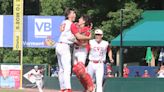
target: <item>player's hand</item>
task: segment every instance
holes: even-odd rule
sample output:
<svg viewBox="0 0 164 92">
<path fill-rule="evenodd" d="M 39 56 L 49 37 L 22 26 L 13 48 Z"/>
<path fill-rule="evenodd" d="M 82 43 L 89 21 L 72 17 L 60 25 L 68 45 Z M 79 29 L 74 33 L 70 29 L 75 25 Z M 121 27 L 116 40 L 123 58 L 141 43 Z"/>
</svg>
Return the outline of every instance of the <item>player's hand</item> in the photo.
<svg viewBox="0 0 164 92">
<path fill-rule="evenodd" d="M 45 40 L 44 43 L 46 46 L 54 46 L 55 45 L 55 41 L 53 41 L 53 40 L 48 38 L 48 39 Z"/>
<path fill-rule="evenodd" d="M 62 24 L 60 27 L 60 31 L 63 32 L 65 29 L 66 24 Z"/>
<path fill-rule="evenodd" d="M 88 37 L 88 39 L 91 39 L 92 37 L 91 33 Z"/>
<path fill-rule="evenodd" d="M 112 59 L 109 60 L 111 61 L 109 62 L 114 63 L 114 60 Z"/>
<path fill-rule="evenodd" d="M 90 23 L 90 29 L 94 28 L 93 27 L 93 23 Z"/>
</svg>

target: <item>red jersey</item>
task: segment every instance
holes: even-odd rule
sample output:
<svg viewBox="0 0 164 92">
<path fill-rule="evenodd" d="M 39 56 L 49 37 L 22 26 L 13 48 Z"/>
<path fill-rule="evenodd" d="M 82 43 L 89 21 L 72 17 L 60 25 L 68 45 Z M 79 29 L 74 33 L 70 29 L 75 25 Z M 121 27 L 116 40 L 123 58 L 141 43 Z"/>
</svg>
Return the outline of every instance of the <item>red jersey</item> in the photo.
<svg viewBox="0 0 164 92">
<path fill-rule="evenodd" d="M 146 73 L 145 72 L 142 76 L 142 78 L 150 78 L 150 75 Z"/>
<path fill-rule="evenodd" d="M 89 36 L 91 34 L 90 30 L 92 29 L 88 26 L 86 26 L 82 28 L 80 28 L 77 24 L 73 23 L 71 25 L 71 32 L 75 35 L 77 33 L 84 34 L 82 35 Z"/>
<path fill-rule="evenodd" d="M 130 70 L 126 67 L 124 67 L 123 72 L 123 76 L 124 78 L 128 78 L 128 77 Z"/>
<path fill-rule="evenodd" d="M 77 33 L 79 33 L 86 36 L 90 36 L 91 32 L 90 33 L 91 28 L 87 26 L 86 26 L 82 28 L 80 28 L 77 24 L 73 23 L 72 22 L 71 28 L 71 32 L 75 35 Z M 78 40 L 78 42 L 76 42 L 76 45 L 81 46 L 85 46 L 89 51 L 89 44 L 88 40 Z"/>
<path fill-rule="evenodd" d="M 112 71 L 112 66 L 111 65 L 107 65 L 107 72 Z"/>
</svg>

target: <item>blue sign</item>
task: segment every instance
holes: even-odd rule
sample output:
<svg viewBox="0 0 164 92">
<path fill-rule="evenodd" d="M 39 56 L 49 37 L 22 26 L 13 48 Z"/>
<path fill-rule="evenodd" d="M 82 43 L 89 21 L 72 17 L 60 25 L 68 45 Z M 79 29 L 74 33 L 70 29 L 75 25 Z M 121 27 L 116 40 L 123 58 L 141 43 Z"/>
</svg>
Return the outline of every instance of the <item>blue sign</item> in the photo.
<svg viewBox="0 0 164 92">
<path fill-rule="evenodd" d="M 26 47 L 41 48 L 45 48 L 54 47 L 54 44 L 57 42 L 60 35 L 60 25 L 63 20 L 64 20 L 64 16 L 24 16 L 24 22 L 23 27 L 24 25 L 23 36 L 23 46 Z M 12 47 L 13 45 L 13 16 L 3 16 L 3 30 L 0 30 L 1 31 L 3 31 L 3 47 Z"/>
</svg>

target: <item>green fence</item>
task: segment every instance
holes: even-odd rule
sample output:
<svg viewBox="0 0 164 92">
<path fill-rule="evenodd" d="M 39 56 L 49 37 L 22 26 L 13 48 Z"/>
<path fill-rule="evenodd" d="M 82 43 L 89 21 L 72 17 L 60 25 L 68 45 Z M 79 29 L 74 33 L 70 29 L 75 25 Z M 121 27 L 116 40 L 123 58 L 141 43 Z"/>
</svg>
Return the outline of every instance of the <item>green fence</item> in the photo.
<svg viewBox="0 0 164 92">
<path fill-rule="evenodd" d="M 57 77 L 48 77 L 48 76 L 44 78 L 44 87 L 47 89 L 55 89 L 59 90 L 60 89 L 59 82 Z M 71 85 L 73 90 L 79 91 L 83 91 L 84 90 L 82 86 L 76 77 L 72 77 L 71 80 Z"/>
<path fill-rule="evenodd" d="M 106 80 L 103 86 L 104 88 L 104 92 L 164 92 L 164 79 L 152 78 L 109 78 L 111 79 L 106 79 Z M 59 89 L 59 85 L 58 78 L 56 77 L 45 77 L 45 88 L 50 89 Z M 72 89 L 74 90 L 83 91 L 83 87 L 82 86 L 76 77 L 72 77 Z"/>
<path fill-rule="evenodd" d="M 164 92 L 164 79 L 152 78 L 110 78 L 112 79 L 108 79 L 105 81 L 104 88 L 104 92 Z"/>
</svg>

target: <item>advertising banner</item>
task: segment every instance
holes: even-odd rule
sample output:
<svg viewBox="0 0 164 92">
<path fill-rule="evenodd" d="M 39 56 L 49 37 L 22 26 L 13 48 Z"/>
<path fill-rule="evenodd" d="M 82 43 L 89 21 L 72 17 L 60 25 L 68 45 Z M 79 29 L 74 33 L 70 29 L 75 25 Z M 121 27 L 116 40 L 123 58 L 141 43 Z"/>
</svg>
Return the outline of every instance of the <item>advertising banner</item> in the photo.
<svg viewBox="0 0 164 92">
<path fill-rule="evenodd" d="M 19 88 L 20 86 L 20 65 L 0 65 L 0 88 Z"/>
<path fill-rule="evenodd" d="M 3 17 L 4 16 L 0 15 L 0 21 L 1 19 L 0 24 L 0 47 L 3 47 Z"/>
<path fill-rule="evenodd" d="M 64 20 L 64 16 L 24 16 L 24 20 L 23 27 L 24 25 L 23 32 L 23 47 L 41 48 L 54 48 L 55 43 L 57 42 L 60 35 L 60 25 L 63 20 Z M 0 37 L 0 40 L 2 40 L 2 45 L 0 45 L 0 47 L 13 47 L 13 16 L 9 15 L 1 17 L 3 18 L 3 28 L 4 29 L 0 28 L 0 33 L 2 29 L 3 36 L 2 34 L 2 36 L 3 38 Z M 0 22 L 1 24 L 1 20 Z"/>
</svg>

